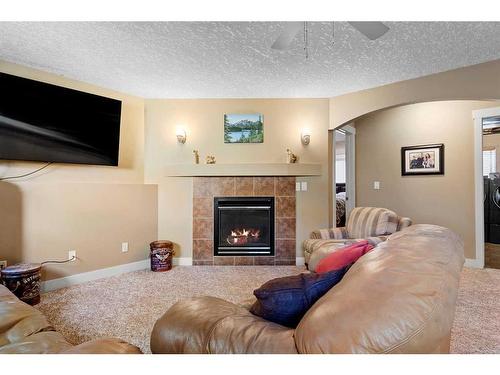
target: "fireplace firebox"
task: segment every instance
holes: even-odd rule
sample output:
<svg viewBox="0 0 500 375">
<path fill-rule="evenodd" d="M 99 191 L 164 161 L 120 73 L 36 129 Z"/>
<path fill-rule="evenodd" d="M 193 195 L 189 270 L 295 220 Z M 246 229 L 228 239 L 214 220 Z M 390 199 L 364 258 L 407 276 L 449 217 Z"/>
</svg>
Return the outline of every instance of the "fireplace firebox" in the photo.
<svg viewBox="0 0 500 375">
<path fill-rule="evenodd" d="M 214 200 L 214 255 L 219 256 L 274 256 L 274 197 L 216 197 Z"/>
</svg>

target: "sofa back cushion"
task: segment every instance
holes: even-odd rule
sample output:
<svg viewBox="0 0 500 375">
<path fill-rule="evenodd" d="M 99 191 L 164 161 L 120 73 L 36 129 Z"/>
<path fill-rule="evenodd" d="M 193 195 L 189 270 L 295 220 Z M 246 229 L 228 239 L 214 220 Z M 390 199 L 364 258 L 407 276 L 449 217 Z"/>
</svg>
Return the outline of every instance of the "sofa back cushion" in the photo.
<svg viewBox="0 0 500 375">
<path fill-rule="evenodd" d="M 398 227 L 399 217 L 395 212 L 384 208 L 366 207 L 356 207 L 351 212 L 348 219 L 347 225 L 346 225 L 349 238 L 364 238 L 385 235 L 395 233 Z"/>
</svg>

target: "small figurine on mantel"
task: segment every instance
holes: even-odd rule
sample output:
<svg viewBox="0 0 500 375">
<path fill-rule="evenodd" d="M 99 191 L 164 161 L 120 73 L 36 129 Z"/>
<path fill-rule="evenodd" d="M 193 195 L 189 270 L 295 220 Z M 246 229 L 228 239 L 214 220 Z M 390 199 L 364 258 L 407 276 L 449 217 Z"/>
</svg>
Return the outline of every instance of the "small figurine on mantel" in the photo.
<svg viewBox="0 0 500 375">
<path fill-rule="evenodd" d="M 290 149 L 287 149 L 287 163 L 292 164 L 297 163 L 298 161 L 298 156 L 292 153 Z"/>
<path fill-rule="evenodd" d="M 207 155 L 206 160 L 206 164 L 216 164 L 216 160 L 215 156 L 209 155 Z"/>
<path fill-rule="evenodd" d="M 199 154 L 198 150 L 193 150 L 194 158 L 194 160 L 195 164 L 199 164 L 200 160 Z"/>
</svg>

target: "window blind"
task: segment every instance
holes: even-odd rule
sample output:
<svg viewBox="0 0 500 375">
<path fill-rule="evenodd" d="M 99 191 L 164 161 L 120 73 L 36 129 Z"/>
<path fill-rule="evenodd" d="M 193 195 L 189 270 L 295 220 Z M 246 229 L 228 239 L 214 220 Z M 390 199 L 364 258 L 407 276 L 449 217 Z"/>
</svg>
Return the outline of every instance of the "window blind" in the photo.
<svg viewBox="0 0 500 375">
<path fill-rule="evenodd" d="M 496 149 L 492 149 L 488 150 L 483 150 L 483 176 L 487 176 L 491 173 L 495 173 L 496 171 Z"/>
</svg>

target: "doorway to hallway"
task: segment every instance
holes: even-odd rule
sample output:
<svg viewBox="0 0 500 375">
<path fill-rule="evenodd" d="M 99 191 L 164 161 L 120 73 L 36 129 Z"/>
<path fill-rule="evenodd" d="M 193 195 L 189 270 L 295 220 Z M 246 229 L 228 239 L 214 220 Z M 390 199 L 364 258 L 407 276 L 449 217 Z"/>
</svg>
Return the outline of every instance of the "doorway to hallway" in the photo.
<svg viewBox="0 0 500 375">
<path fill-rule="evenodd" d="M 351 210 L 355 207 L 355 127 L 347 125 L 334 131 L 334 155 L 335 173 L 334 186 L 335 196 L 334 209 L 336 213 L 336 227 L 341 227 L 345 225 L 346 218 Z"/>
<path fill-rule="evenodd" d="M 475 127 L 475 180 L 476 202 L 476 266 L 481 267 L 500 269 L 500 108 L 490 108 L 474 111 L 473 115 Z"/>
</svg>

